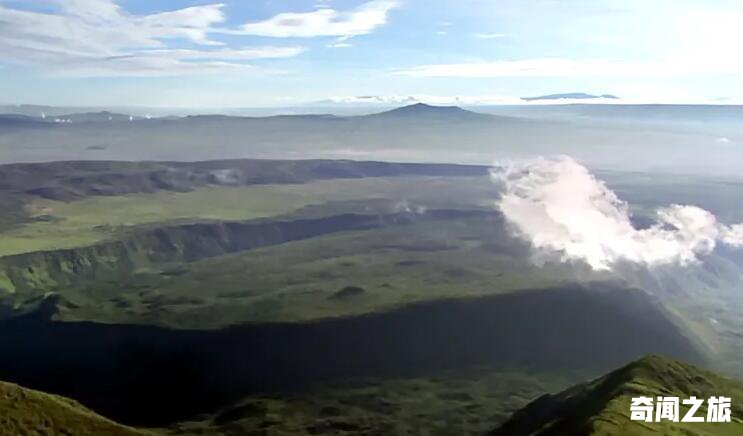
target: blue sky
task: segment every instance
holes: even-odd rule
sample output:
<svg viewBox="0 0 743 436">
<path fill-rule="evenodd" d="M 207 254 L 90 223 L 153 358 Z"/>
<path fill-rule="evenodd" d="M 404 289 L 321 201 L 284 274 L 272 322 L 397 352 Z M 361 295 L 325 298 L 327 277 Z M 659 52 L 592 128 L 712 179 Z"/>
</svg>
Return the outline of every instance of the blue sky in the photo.
<svg viewBox="0 0 743 436">
<path fill-rule="evenodd" d="M 358 96 L 378 96 L 380 100 L 396 101 L 412 95 L 435 103 L 457 101 L 468 104 L 510 102 L 519 97 L 573 91 L 616 94 L 628 101 L 657 102 L 743 102 L 743 62 L 738 45 L 743 39 L 743 2 L 736 0 L 249 0 L 0 0 L 0 100 L 4 103 L 23 103 L 90 106 L 101 105 L 131 105 L 177 107 L 232 107 L 279 106 L 329 99 L 352 101 Z"/>
</svg>

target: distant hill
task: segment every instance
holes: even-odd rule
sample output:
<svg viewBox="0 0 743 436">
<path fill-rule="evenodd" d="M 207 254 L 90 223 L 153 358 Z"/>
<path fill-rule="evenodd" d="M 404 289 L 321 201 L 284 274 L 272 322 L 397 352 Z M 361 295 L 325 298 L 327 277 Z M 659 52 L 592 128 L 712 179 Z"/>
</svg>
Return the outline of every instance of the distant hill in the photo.
<svg viewBox="0 0 743 436">
<path fill-rule="evenodd" d="M 74 113 L 54 117 L 53 121 L 60 122 L 85 123 L 96 122 L 113 122 L 132 121 L 142 119 L 141 117 L 136 117 L 128 114 L 120 113 L 115 113 L 106 111 L 96 112 Z"/>
<path fill-rule="evenodd" d="M 123 436 L 141 436 L 154 434 L 147 431 L 140 430 L 118 424 L 91 411 L 75 401 L 62 397 L 24 388 L 10 383 L 0 382 L 0 433 L 10 435 L 70 435 L 89 436 L 100 435 Z"/>
<path fill-rule="evenodd" d="M 481 121 L 490 120 L 494 118 L 493 116 L 479 113 L 463 109 L 457 106 L 435 106 L 422 103 L 417 103 L 387 111 L 365 116 L 364 118 L 389 119 L 391 118 L 408 119 L 436 120 L 447 121 Z"/>
<path fill-rule="evenodd" d="M 68 113 L 61 115 L 50 115 L 46 114 L 40 115 L 29 115 L 11 112 L 4 114 L 0 114 L 0 126 L 17 125 L 23 124 L 30 126 L 37 124 L 55 124 L 80 123 L 126 122 L 144 120 L 148 118 L 136 116 L 123 113 L 117 113 L 105 111 L 99 112 Z"/>
<path fill-rule="evenodd" d="M 37 118 L 29 116 L 17 114 L 0 114 L 0 128 L 6 129 L 19 128 L 29 128 L 40 127 L 44 124 L 47 124 L 41 118 Z"/>
<path fill-rule="evenodd" d="M 740 419 L 743 415 L 743 382 L 730 379 L 700 368 L 661 356 L 652 355 L 629 364 L 607 375 L 585 384 L 575 386 L 555 395 L 544 395 L 517 412 L 503 425 L 491 433 L 491 436 L 558 435 L 562 436 L 581 435 L 673 435 L 702 436 L 743 434 L 743 423 Z M 664 421 L 660 423 L 650 423 L 631 421 L 629 415 L 631 398 L 640 396 L 654 397 L 661 396 L 673 396 L 685 399 L 694 396 L 705 399 L 705 403 L 695 416 L 706 416 L 706 399 L 712 396 L 732 397 L 731 408 L 732 423 L 719 424 L 693 424 Z M 685 414 L 689 407 L 681 405 L 681 416 Z"/>
<path fill-rule="evenodd" d="M 61 115 L 66 113 L 70 113 L 80 110 L 69 107 L 58 107 L 42 105 L 32 105 L 22 104 L 20 105 L 0 105 L 0 113 L 24 115 L 31 117 L 37 117 L 41 118 L 43 115 L 52 116 Z"/>
<path fill-rule="evenodd" d="M 610 94 L 606 94 L 598 95 L 597 95 L 578 92 L 574 93 L 566 93 L 554 94 L 532 97 L 523 97 L 522 100 L 525 101 L 556 100 L 571 99 L 619 99 L 619 97 Z"/>
<path fill-rule="evenodd" d="M 492 120 L 498 117 L 492 115 L 474 112 L 455 106 L 435 106 L 422 103 L 418 103 L 384 111 L 365 115 L 353 116 L 338 116 L 324 113 L 288 114 L 259 117 L 226 115 L 222 114 L 200 115 L 191 115 L 183 117 L 174 117 L 170 119 L 183 123 L 194 122 L 205 122 L 216 123 L 221 122 L 235 124 L 240 124 L 246 122 L 267 122 L 272 124 L 283 121 L 288 122 L 302 122 L 306 121 L 319 123 L 340 121 L 347 120 L 361 121 L 368 120 L 400 120 L 411 121 L 416 119 L 426 121 L 451 121 L 451 122 Z"/>
<path fill-rule="evenodd" d="M 53 119 L 57 117 L 63 117 L 73 114 L 77 114 L 107 112 L 123 114 L 130 114 L 135 116 L 144 117 L 148 115 L 155 116 L 181 115 L 198 113 L 197 109 L 167 108 L 128 106 L 60 106 L 17 104 L 0 104 L 0 113 L 17 114 L 41 118 Z"/>
</svg>

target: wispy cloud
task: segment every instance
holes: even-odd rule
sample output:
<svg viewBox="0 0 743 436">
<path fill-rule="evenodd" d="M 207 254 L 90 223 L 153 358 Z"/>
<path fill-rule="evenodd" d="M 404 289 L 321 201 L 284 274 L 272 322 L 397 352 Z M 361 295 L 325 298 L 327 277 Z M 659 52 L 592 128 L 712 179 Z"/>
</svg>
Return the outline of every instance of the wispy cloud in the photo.
<svg viewBox="0 0 743 436">
<path fill-rule="evenodd" d="M 472 36 L 479 39 L 487 39 L 485 40 L 493 39 L 497 39 L 504 38 L 506 35 L 502 33 L 473 33 Z"/>
<path fill-rule="evenodd" d="M 39 12 L 0 5 L 0 56 L 3 61 L 36 67 L 49 74 L 71 76 L 159 76 L 212 73 L 252 69 L 245 60 L 277 58 L 294 56 L 302 52 L 301 47 L 260 47 L 224 48 L 222 43 L 209 37 L 225 21 L 224 4 L 218 3 L 191 7 L 147 15 L 132 15 L 112 0 L 38 0 L 52 7 L 51 12 Z M 192 46 L 188 49 L 173 49 L 172 44 L 177 40 Z"/>
<path fill-rule="evenodd" d="M 282 13 L 263 21 L 245 24 L 238 32 L 243 34 L 282 38 L 291 37 L 308 38 L 324 36 L 349 37 L 368 34 L 377 28 L 387 23 L 389 12 L 400 5 L 397 0 L 372 0 L 350 11 L 338 11 L 329 7 L 322 7 L 312 12 L 298 13 Z"/>
<path fill-rule="evenodd" d="M 352 47 L 352 44 L 345 42 L 337 42 L 326 45 L 329 48 L 348 48 Z"/>
<path fill-rule="evenodd" d="M 170 56 L 184 60 L 188 59 L 201 60 L 250 60 L 259 59 L 286 58 L 295 56 L 303 52 L 305 49 L 301 47 L 278 47 L 268 46 L 266 47 L 253 47 L 237 49 L 227 48 L 205 51 L 201 50 L 179 49 L 153 50 L 140 52 L 143 55 L 157 56 L 161 55 Z"/>
<path fill-rule="evenodd" d="M 394 74 L 417 77 L 462 77 L 477 78 L 500 77 L 660 77 L 704 73 L 724 73 L 743 72 L 743 62 L 733 59 L 700 62 L 694 59 L 672 59 L 652 61 L 635 61 L 600 59 L 582 59 L 542 58 L 535 59 L 483 62 L 439 64 L 422 65 L 395 71 Z"/>
</svg>

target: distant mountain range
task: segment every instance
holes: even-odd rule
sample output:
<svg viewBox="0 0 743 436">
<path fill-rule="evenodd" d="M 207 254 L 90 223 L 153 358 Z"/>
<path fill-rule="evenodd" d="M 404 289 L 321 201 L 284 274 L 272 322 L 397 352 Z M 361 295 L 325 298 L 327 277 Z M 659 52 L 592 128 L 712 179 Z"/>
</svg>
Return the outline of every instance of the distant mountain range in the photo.
<svg viewBox="0 0 743 436">
<path fill-rule="evenodd" d="M 65 119 L 71 114 L 97 114 L 102 113 L 130 115 L 142 118 L 153 117 L 217 114 L 240 116 L 264 116 L 282 114 L 301 114 L 318 112 L 351 115 L 355 115 L 421 103 L 437 106 L 458 106 L 469 107 L 514 105 L 535 100 L 583 99 L 616 98 L 610 95 L 594 95 L 583 93 L 567 93 L 524 98 L 512 97 L 494 97 L 490 96 L 454 97 L 404 95 L 372 95 L 341 97 L 295 104 L 287 106 L 267 107 L 198 108 L 119 106 L 64 106 L 0 104 L 0 114 L 18 114 L 27 116 Z"/>
<path fill-rule="evenodd" d="M 494 159 L 531 155 L 550 155 L 558 147 L 571 156 L 608 167 L 627 166 L 642 169 L 650 162 L 670 168 L 697 167 L 701 158 L 673 152 L 682 146 L 701 152 L 711 145 L 716 151 L 702 156 L 707 166 L 713 159 L 718 167 L 737 174 L 740 149 L 736 144 L 743 144 L 740 125 L 743 106 L 606 104 L 611 100 L 584 100 L 582 104 L 574 104 L 577 100 L 546 100 L 539 102 L 505 106 L 440 106 L 421 103 L 397 107 L 342 111 L 327 107 L 282 112 L 268 116 L 263 113 L 209 113 L 186 115 L 138 116 L 141 112 L 80 110 L 52 116 L 47 111 L 36 115 L 18 114 L 0 106 L 0 132 L 0 162 L 67 160 L 204 160 L 244 157 L 274 159 L 319 158 L 431 162 L 490 163 Z M 628 143 L 647 145 L 634 150 L 644 158 L 622 152 Z M 597 152 L 597 141 L 612 152 Z"/>
<path fill-rule="evenodd" d="M 132 115 L 136 117 L 157 116 L 162 116 L 180 114 L 192 114 L 203 112 L 203 110 L 192 109 L 174 108 L 138 107 L 136 106 L 58 106 L 22 104 L 18 105 L 6 104 L 0 104 L 0 114 L 18 114 L 32 117 L 47 118 L 52 118 L 65 117 L 71 114 L 79 114 L 92 113 L 97 114 L 102 113 L 121 114 Z"/>
<path fill-rule="evenodd" d="M 41 127 L 45 127 L 47 123 L 41 118 L 24 115 L 11 113 L 7 114 L 0 114 L 0 130 L 5 131 L 19 129 Z"/>
<path fill-rule="evenodd" d="M 366 115 L 339 117 L 329 114 L 278 115 L 263 117 L 249 117 L 225 115 L 190 115 L 182 117 L 173 116 L 167 117 L 144 117 L 106 111 L 94 112 L 75 113 L 53 116 L 32 116 L 12 113 L 6 114 L 0 114 L 0 127 L 19 127 L 37 125 L 43 123 L 56 124 L 113 123 L 124 123 L 153 120 L 157 121 L 178 120 L 196 122 L 210 121 L 215 122 L 221 121 L 225 122 L 245 120 L 312 120 L 323 121 L 337 119 L 401 119 L 410 120 L 459 122 L 468 121 L 483 121 L 494 120 L 496 116 L 469 111 L 456 106 L 435 106 L 422 103 L 417 103 L 390 110 Z"/>
<path fill-rule="evenodd" d="M 107 111 L 101 111 L 99 112 L 94 112 L 76 113 L 54 117 L 52 121 L 59 122 L 99 122 L 122 121 L 132 121 L 146 118 L 122 113 L 115 113 Z"/>
<path fill-rule="evenodd" d="M 602 99 L 613 99 L 611 100 L 619 99 L 619 97 L 609 94 L 605 94 L 597 95 L 579 92 L 573 93 L 565 93 L 545 95 L 541 96 L 529 97 L 523 97 L 522 100 L 526 102 L 548 100 L 546 101 L 557 100 L 579 100 Z"/>
</svg>

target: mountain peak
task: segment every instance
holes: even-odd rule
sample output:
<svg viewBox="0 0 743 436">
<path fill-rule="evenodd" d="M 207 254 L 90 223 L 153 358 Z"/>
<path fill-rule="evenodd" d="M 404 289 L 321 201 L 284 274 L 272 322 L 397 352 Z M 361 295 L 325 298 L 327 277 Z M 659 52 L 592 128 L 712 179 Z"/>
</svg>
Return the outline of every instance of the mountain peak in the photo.
<svg viewBox="0 0 743 436">
<path fill-rule="evenodd" d="M 388 111 L 389 112 L 396 112 L 400 113 L 405 112 L 415 113 L 444 112 L 471 112 L 456 106 L 451 105 L 445 106 L 440 106 L 432 105 L 425 103 L 420 102 L 409 105 L 404 106 Z"/>
<path fill-rule="evenodd" d="M 398 117 L 446 120 L 444 119 L 459 120 L 484 120 L 492 118 L 488 115 L 467 110 L 457 106 L 436 106 L 423 103 L 416 103 L 387 111 L 371 115 L 373 117 Z"/>
<path fill-rule="evenodd" d="M 444 108 L 453 108 L 457 107 L 452 105 L 446 106 L 436 106 L 421 102 L 418 102 L 413 104 L 401 107 L 400 109 L 408 108 L 412 109 L 421 110 L 434 110 Z"/>
</svg>

